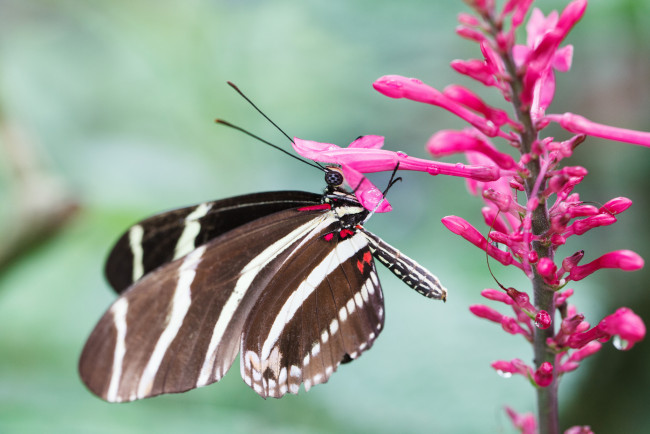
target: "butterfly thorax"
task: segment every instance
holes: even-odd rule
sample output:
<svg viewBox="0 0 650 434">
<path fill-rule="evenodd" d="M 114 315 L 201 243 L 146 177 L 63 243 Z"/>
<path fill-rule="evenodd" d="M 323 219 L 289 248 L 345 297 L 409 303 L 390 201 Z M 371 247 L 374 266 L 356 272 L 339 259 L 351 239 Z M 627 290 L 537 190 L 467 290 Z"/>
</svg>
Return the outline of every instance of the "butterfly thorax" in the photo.
<svg viewBox="0 0 650 434">
<path fill-rule="evenodd" d="M 359 202 L 354 195 L 340 187 L 329 187 L 326 191 L 323 197 L 323 202 L 331 206 L 331 211 L 335 214 L 341 224 L 342 228 L 353 228 L 364 222 L 369 213 Z"/>
</svg>

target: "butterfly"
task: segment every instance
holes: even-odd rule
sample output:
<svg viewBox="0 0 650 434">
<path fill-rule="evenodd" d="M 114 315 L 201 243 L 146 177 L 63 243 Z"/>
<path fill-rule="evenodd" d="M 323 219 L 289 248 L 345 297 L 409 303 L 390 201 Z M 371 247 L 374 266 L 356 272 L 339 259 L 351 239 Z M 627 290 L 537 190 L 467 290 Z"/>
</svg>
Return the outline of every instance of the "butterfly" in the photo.
<svg viewBox="0 0 650 434">
<path fill-rule="evenodd" d="M 102 317 L 85 344 L 78 366 L 81 378 L 91 392 L 109 402 L 131 401 L 163 394 L 183 392 L 221 380 L 240 353 L 241 376 L 259 396 L 280 398 L 287 393 L 297 394 L 302 383 L 305 389 L 327 381 L 340 364 L 350 362 L 370 348 L 384 326 L 384 301 L 374 259 L 379 261 L 409 286 L 429 298 L 445 300 L 446 290 L 434 275 L 363 227 L 369 213 L 345 187 L 341 170 L 327 166 L 325 194 L 291 191 L 248 194 L 170 211 L 145 219 L 129 228 L 116 243 L 107 260 L 104 274 L 119 296 Z"/>
</svg>

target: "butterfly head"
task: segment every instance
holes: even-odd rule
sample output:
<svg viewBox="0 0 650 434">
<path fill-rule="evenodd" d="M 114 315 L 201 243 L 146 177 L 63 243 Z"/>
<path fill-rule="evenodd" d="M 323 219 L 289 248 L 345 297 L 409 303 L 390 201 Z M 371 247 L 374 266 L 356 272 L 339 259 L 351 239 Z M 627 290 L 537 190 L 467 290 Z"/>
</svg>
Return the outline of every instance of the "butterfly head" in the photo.
<svg viewBox="0 0 650 434">
<path fill-rule="evenodd" d="M 325 180 L 329 189 L 334 189 L 342 186 L 344 181 L 344 177 L 342 172 L 340 168 L 336 166 L 325 166 Z"/>
</svg>

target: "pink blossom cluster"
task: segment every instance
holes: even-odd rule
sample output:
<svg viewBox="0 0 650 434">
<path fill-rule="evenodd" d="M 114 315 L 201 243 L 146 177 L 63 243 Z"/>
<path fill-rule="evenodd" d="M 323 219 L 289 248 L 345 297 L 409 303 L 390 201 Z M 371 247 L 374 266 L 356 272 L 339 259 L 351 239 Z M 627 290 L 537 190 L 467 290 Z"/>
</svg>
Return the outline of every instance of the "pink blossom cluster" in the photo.
<svg viewBox="0 0 650 434">
<path fill-rule="evenodd" d="M 575 190 L 589 173 L 584 167 L 562 164 L 588 136 L 604 138 L 650 147 L 650 133 L 628 130 L 597 123 L 572 113 L 555 114 L 547 113 L 555 93 L 555 73 L 569 71 L 574 47 L 562 43 L 572 28 L 582 18 L 588 0 L 571 0 L 561 13 L 554 11 L 546 16 L 538 9 L 531 9 L 533 0 L 506 0 L 498 12 L 494 0 L 464 0 L 477 14 L 460 14 L 457 35 L 479 44 L 482 59 L 454 60 L 451 65 L 455 71 L 496 90 L 512 107 L 512 113 L 492 106 L 467 87 L 452 84 L 441 91 L 418 80 L 397 75 L 387 75 L 375 81 L 372 86 L 384 96 L 406 99 L 446 109 L 469 124 L 461 131 L 445 130 L 434 133 L 425 146 L 434 157 L 464 154 L 469 164 L 450 164 L 410 157 L 402 153 L 382 150 L 383 136 L 363 136 L 344 149 L 332 144 L 296 139 L 294 147 L 303 157 L 339 164 L 348 182 L 365 208 L 379 212 L 391 210 L 380 191 L 364 177 L 364 173 L 398 169 L 423 171 L 432 175 L 445 174 L 466 178 L 470 192 L 481 196 L 485 204 L 481 211 L 488 237 L 462 217 L 449 215 L 441 220 L 447 228 L 482 250 L 491 258 L 506 266 L 512 265 L 523 271 L 533 284 L 535 300 L 516 288 L 486 289 L 481 293 L 485 298 L 508 306 L 513 312 L 511 317 L 483 304 L 470 306 L 470 311 L 477 316 L 499 324 L 508 333 L 522 336 L 532 344 L 541 336 L 547 336 L 543 353 L 556 355 L 532 368 L 519 359 L 495 361 L 492 366 L 503 375 L 521 374 L 538 388 L 555 387 L 560 376 L 577 368 L 582 360 L 598 351 L 602 342 L 613 339 L 617 348 L 626 350 L 645 337 L 645 326 L 642 320 L 628 308 L 621 308 L 592 327 L 568 300 L 574 290 L 565 288 L 569 281 L 579 281 L 601 269 L 610 268 L 631 271 L 641 268 L 645 261 L 630 250 L 611 251 L 583 264 L 586 252 L 580 250 L 556 261 L 555 255 L 568 239 L 617 222 L 617 216 L 632 205 L 630 198 L 618 197 L 599 205 L 584 201 Z M 519 415 L 508 408 L 510 419 L 523 432 L 536 432 L 535 416 Z M 569 135 L 560 139 L 541 135 L 551 122 L 558 123 Z M 516 31 L 525 24 L 527 36 L 525 44 L 516 44 Z M 536 305 L 540 289 L 552 295 L 545 306 Z M 588 427 L 573 427 L 567 433 L 592 432 Z M 507 149 L 499 149 L 495 141 L 500 141 Z"/>
</svg>

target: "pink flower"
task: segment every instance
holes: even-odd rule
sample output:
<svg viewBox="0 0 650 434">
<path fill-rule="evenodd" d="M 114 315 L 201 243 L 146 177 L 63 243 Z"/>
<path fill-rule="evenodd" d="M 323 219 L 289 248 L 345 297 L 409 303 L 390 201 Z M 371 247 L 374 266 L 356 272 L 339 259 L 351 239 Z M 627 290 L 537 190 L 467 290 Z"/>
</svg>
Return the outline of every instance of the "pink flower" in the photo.
<svg viewBox="0 0 650 434">
<path fill-rule="evenodd" d="M 640 145 L 650 147 L 650 133 L 631 130 L 600 124 L 589 120 L 579 115 L 571 113 L 565 113 L 561 115 L 557 114 L 546 115 L 545 119 L 559 123 L 563 128 L 570 132 L 583 134 L 601 138 Z"/>
<path fill-rule="evenodd" d="M 633 312 L 627 308 L 619 308 L 615 313 L 604 318 L 600 323 L 590 330 L 583 333 L 578 333 L 574 334 L 569 338 L 568 345 L 572 348 L 581 348 L 590 342 L 597 339 L 603 341 L 607 341 L 612 337 L 616 337 L 615 345 L 618 349 L 625 350 L 631 349 L 635 343 L 643 339 L 647 330 L 642 320 Z"/>
<path fill-rule="evenodd" d="M 493 289 L 484 289 L 481 293 L 482 296 L 486 298 L 494 301 L 498 301 L 508 305 L 512 305 L 513 301 L 508 295 L 500 291 Z"/>
<path fill-rule="evenodd" d="M 500 360 L 496 361 L 491 364 L 492 368 L 502 374 L 517 374 L 529 378 L 532 373 L 532 369 L 525 364 L 522 360 L 518 359 L 514 359 L 510 361 Z"/>
<path fill-rule="evenodd" d="M 608 268 L 617 268 L 626 271 L 632 271 L 640 269 L 644 266 L 644 260 L 637 254 L 629 250 L 621 250 L 610 252 L 587 264 L 574 266 L 569 273 L 568 279 L 575 281 L 581 280 L 599 269 Z"/>
<path fill-rule="evenodd" d="M 373 83 L 373 87 L 378 91 L 386 96 L 393 98 L 403 98 L 438 106 L 449 111 L 468 122 L 483 133 L 490 137 L 501 136 L 508 139 L 510 137 L 504 133 L 492 122 L 478 115 L 449 98 L 439 91 L 414 78 L 408 78 L 396 75 L 388 75 L 380 78 Z"/>
<path fill-rule="evenodd" d="M 390 204 L 383 198 L 381 191 L 362 174 L 383 171 L 392 171 L 399 165 L 399 170 L 409 170 L 426 172 L 433 175 L 443 174 L 466 177 L 486 181 L 498 179 L 501 175 L 497 167 L 473 166 L 443 163 L 411 157 L 401 152 L 394 152 L 381 149 L 384 141 L 384 137 L 373 135 L 367 135 L 358 138 L 346 148 L 342 148 L 336 145 L 294 138 L 293 146 L 297 153 L 304 157 L 312 160 L 336 164 L 340 165 L 347 183 L 354 191 L 361 204 L 368 210 L 374 210 L 379 205 L 375 212 L 387 212 L 391 210 Z"/>
<path fill-rule="evenodd" d="M 492 257 L 505 265 L 515 264 L 513 265 L 520 267 L 521 265 L 513 259 L 512 255 L 497 248 L 488 243 L 478 230 L 476 230 L 468 221 L 456 216 L 447 216 L 441 220 L 444 225 L 455 234 L 460 235 L 468 241 L 485 251 Z"/>
</svg>

